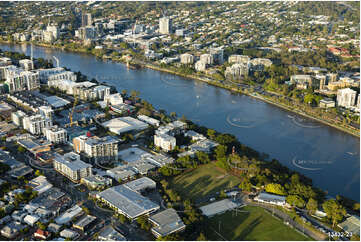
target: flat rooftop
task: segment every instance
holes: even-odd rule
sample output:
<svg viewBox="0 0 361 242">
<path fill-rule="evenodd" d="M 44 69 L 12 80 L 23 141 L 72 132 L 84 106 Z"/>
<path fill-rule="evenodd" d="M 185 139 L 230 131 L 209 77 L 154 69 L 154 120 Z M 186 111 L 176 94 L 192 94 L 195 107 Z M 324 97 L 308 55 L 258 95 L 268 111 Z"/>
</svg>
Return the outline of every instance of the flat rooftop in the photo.
<svg viewBox="0 0 361 242">
<path fill-rule="evenodd" d="M 185 228 L 185 225 L 177 213 L 173 208 L 169 208 L 150 217 L 149 219 L 152 223 L 156 224 L 156 227 L 152 228 L 152 231 L 156 233 L 157 235 L 161 236 L 165 236 L 174 232 L 181 230 Z"/>
<path fill-rule="evenodd" d="M 225 199 L 220 201 L 219 201 L 200 207 L 200 209 L 204 215 L 208 217 L 225 212 L 225 211 L 233 209 L 239 206 L 240 205 L 234 202 L 229 199 Z"/>
<path fill-rule="evenodd" d="M 151 188 L 156 186 L 156 182 L 155 182 L 151 179 L 147 177 L 143 177 L 126 183 L 125 182 L 124 186 L 134 191 L 136 191 L 138 192 L 147 188 Z"/>
<path fill-rule="evenodd" d="M 105 200 L 114 206 L 122 213 L 128 217 L 132 219 L 160 208 L 160 206 L 151 201 L 147 198 L 132 190 L 122 185 L 119 185 L 105 190 L 96 195 Z"/>
<path fill-rule="evenodd" d="M 118 134 L 130 131 L 138 130 L 142 130 L 147 129 L 149 125 L 137 119 L 135 119 L 131 117 L 118 117 L 120 118 L 115 118 L 110 120 L 103 123 L 101 124 L 105 127 L 109 128 L 111 132 L 117 133 Z"/>
</svg>

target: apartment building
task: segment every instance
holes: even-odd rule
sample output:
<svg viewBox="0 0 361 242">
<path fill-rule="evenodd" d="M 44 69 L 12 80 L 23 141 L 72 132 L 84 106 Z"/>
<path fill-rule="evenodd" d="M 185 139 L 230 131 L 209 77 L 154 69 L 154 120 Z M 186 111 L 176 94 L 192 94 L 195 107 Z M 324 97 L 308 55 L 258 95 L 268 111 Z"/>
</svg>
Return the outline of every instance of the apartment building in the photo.
<svg viewBox="0 0 361 242">
<path fill-rule="evenodd" d="M 80 182 L 82 178 L 88 177 L 92 175 L 92 166 L 89 164 L 84 162 L 80 159 L 80 155 L 77 154 L 73 152 L 71 152 L 62 156 L 58 154 L 56 154 L 54 159 L 53 161 L 54 169 L 58 172 L 67 177 L 74 182 Z"/>
<path fill-rule="evenodd" d="M 182 64 L 193 64 L 194 62 L 194 56 L 190 54 L 186 53 L 184 55 L 183 53 L 180 57 L 180 60 Z"/>
<path fill-rule="evenodd" d="M 24 117 L 23 120 L 23 128 L 27 130 L 32 134 L 37 135 L 39 135 L 43 133 L 45 128 L 48 128 L 52 126 L 52 120 L 43 116 L 39 114 L 28 117 Z"/>
<path fill-rule="evenodd" d="M 353 106 L 355 105 L 357 92 L 349 88 L 344 88 L 346 89 L 339 89 L 337 92 L 337 105 L 340 106 L 348 108 Z"/>
<path fill-rule="evenodd" d="M 241 55 L 232 55 L 228 57 L 228 63 L 233 64 L 248 64 L 246 63 L 250 62 L 250 58 L 249 56 Z"/>
<path fill-rule="evenodd" d="M 250 65 L 248 64 L 234 64 L 230 67 L 227 67 L 225 71 L 225 76 L 228 78 L 238 79 L 243 76 L 247 76 L 249 73 Z"/>
<path fill-rule="evenodd" d="M 9 69 L 5 69 L 5 79 L 6 79 L 5 83 L 8 85 L 10 93 L 18 91 L 31 90 L 37 89 L 41 87 L 40 86 L 39 73 L 35 71 L 25 71 L 21 69 L 17 68 L 11 68 Z"/>
<path fill-rule="evenodd" d="M 28 116 L 22 111 L 20 110 L 17 111 L 12 113 L 11 116 L 12 122 L 16 125 L 20 127 L 23 127 L 23 119 Z"/>
<path fill-rule="evenodd" d="M 34 69 L 34 64 L 33 60 L 27 59 L 21 59 L 23 60 L 19 60 L 19 63 L 20 67 L 26 71 L 29 71 Z"/>
<path fill-rule="evenodd" d="M 64 143 L 67 141 L 67 131 L 63 128 L 60 127 L 56 125 L 55 126 L 44 128 L 44 133 L 48 141 L 49 141 L 55 144 Z"/>
<path fill-rule="evenodd" d="M 159 19 L 159 33 L 162 34 L 170 34 L 172 31 L 172 20 L 168 17 L 164 17 Z"/>
<path fill-rule="evenodd" d="M 172 136 L 165 134 L 157 134 L 159 135 L 154 135 L 154 145 L 161 148 L 163 150 L 167 152 L 168 152 L 174 149 L 176 145 L 176 138 Z"/>
<path fill-rule="evenodd" d="M 78 153 L 82 152 L 86 154 L 92 160 L 96 162 L 105 163 L 111 161 L 116 161 L 118 158 L 118 139 L 111 136 L 108 136 L 100 138 L 95 136 L 93 137 L 88 137 L 83 135 L 73 139 L 73 144 L 74 150 Z"/>
</svg>

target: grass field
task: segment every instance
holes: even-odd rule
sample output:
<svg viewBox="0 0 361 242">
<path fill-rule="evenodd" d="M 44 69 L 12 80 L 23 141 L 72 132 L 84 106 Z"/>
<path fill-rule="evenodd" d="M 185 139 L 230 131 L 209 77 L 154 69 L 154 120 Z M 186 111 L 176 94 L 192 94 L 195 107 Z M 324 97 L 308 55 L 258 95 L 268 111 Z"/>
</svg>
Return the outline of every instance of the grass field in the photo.
<svg viewBox="0 0 361 242">
<path fill-rule="evenodd" d="M 279 220 L 275 218 L 270 214 L 266 212 L 263 208 L 249 206 L 245 206 L 239 211 L 248 211 L 236 214 L 233 212 L 229 211 L 223 214 L 212 217 L 209 220 L 206 233 L 207 240 L 258 240 L 275 240 L 284 241 L 307 240 L 312 240 L 309 238 L 304 236 L 295 230 L 289 227 Z M 220 236 L 216 233 L 220 231 Z"/>
<path fill-rule="evenodd" d="M 180 194 L 183 198 L 187 198 L 191 199 L 195 201 L 205 196 L 210 195 L 230 187 L 236 186 L 240 182 L 238 178 L 228 174 L 217 167 L 213 163 L 201 166 L 189 172 L 187 172 L 173 178 L 170 182 L 170 186 Z"/>
</svg>

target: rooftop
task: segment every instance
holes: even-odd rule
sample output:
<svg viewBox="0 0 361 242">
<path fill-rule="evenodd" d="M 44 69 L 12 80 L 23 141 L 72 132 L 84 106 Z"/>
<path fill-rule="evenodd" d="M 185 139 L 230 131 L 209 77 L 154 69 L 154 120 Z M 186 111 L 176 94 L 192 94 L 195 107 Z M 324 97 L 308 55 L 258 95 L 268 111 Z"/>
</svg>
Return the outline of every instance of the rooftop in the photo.
<svg viewBox="0 0 361 242">
<path fill-rule="evenodd" d="M 218 201 L 204 206 L 200 207 L 200 209 L 205 216 L 209 217 L 217 214 L 222 213 L 228 210 L 233 209 L 239 206 L 240 205 L 234 202 L 229 199 L 223 199 L 225 200 Z"/>
<path fill-rule="evenodd" d="M 152 223 L 156 224 L 156 227 L 152 228 L 152 231 L 156 234 L 160 236 L 165 236 L 174 232 L 185 228 L 185 225 L 178 215 L 176 211 L 172 208 L 169 208 L 150 217 L 149 219 Z"/>
<path fill-rule="evenodd" d="M 110 188 L 109 188 L 104 191 L 100 192 L 97 196 L 105 200 L 114 206 L 124 214 L 128 216 L 129 218 L 133 219 L 146 213 L 159 209 L 159 205 L 158 205 L 151 201 L 147 198 L 132 190 L 122 185 L 120 185 Z"/>
<path fill-rule="evenodd" d="M 147 177 L 143 177 L 138 179 L 137 179 L 124 184 L 124 186 L 134 191 L 139 192 L 147 188 L 152 188 L 156 186 L 156 182 L 155 182 L 151 179 Z"/>
<path fill-rule="evenodd" d="M 146 129 L 149 125 L 139 120 L 135 119 L 131 117 L 118 117 L 120 118 L 115 118 L 105 122 L 101 125 L 110 129 L 110 131 L 118 134 L 130 131 L 137 130 L 141 130 Z"/>
</svg>

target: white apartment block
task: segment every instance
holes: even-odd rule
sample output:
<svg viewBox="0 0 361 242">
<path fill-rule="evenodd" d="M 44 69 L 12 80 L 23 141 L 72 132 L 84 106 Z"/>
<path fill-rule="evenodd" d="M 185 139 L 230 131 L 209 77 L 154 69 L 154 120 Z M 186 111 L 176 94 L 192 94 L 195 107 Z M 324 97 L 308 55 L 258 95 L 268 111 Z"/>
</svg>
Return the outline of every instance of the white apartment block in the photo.
<svg viewBox="0 0 361 242">
<path fill-rule="evenodd" d="M 233 64 L 231 67 L 227 67 L 225 71 L 225 76 L 227 77 L 231 76 L 231 77 L 236 79 L 242 76 L 247 76 L 249 73 L 249 64 Z"/>
<path fill-rule="evenodd" d="M 17 111 L 12 113 L 11 116 L 12 122 L 16 125 L 20 127 L 23 127 L 23 119 L 28 116 L 22 111 L 20 110 Z"/>
<path fill-rule="evenodd" d="M 224 62 L 224 50 L 222 48 L 218 47 L 219 48 L 212 48 L 210 49 L 210 53 L 212 56 L 215 63 L 219 64 L 223 64 Z"/>
<path fill-rule="evenodd" d="M 95 136 L 93 137 L 80 136 L 73 139 L 73 144 L 74 150 L 78 153 L 83 152 L 90 158 L 96 162 L 105 163 L 111 161 L 116 161 L 118 158 L 118 140 L 112 136 L 108 136 L 100 138 Z"/>
<path fill-rule="evenodd" d="M 63 128 L 56 126 L 51 126 L 53 127 L 44 128 L 44 133 L 46 137 L 47 140 L 55 144 L 64 143 L 67 141 L 67 131 Z"/>
<path fill-rule="evenodd" d="M 34 64 L 32 60 L 28 59 L 22 59 L 24 60 L 19 60 L 19 63 L 20 67 L 26 71 L 29 71 L 34 69 Z"/>
<path fill-rule="evenodd" d="M 26 71 L 16 68 L 18 69 L 5 69 L 5 76 L 6 82 L 9 87 L 9 92 L 21 91 L 28 90 L 32 90 L 40 88 L 39 73 L 34 71 Z"/>
<path fill-rule="evenodd" d="M 172 22 L 170 18 L 168 17 L 164 17 L 159 19 L 159 33 L 162 34 L 170 34 L 172 30 Z"/>
<path fill-rule="evenodd" d="M 198 71 L 205 71 L 207 67 L 207 64 L 204 62 L 200 60 L 196 62 L 195 65 L 195 70 Z"/>
<path fill-rule="evenodd" d="M 6 57 L 0 57 L 0 66 L 7 66 L 12 64 L 12 62 L 10 58 Z"/>
<path fill-rule="evenodd" d="M 202 54 L 200 57 L 200 61 L 201 61 L 206 64 L 211 65 L 214 63 L 213 56 L 210 54 Z"/>
<path fill-rule="evenodd" d="M 250 57 L 249 56 L 241 55 L 232 55 L 228 57 L 228 62 L 232 64 L 246 64 L 250 61 Z"/>
<path fill-rule="evenodd" d="M 348 108 L 353 106 L 355 105 L 357 92 L 349 88 L 344 88 L 346 89 L 339 89 L 337 92 L 337 105 L 340 106 Z"/>
<path fill-rule="evenodd" d="M 48 78 L 48 82 L 51 81 L 60 81 L 67 80 L 74 81 L 74 83 L 77 79 L 77 75 L 73 72 L 69 71 L 65 71 L 61 72 L 49 75 Z"/>
<path fill-rule="evenodd" d="M 41 106 L 37 109 L 39 110 L 39 114 L 40 114 L 45 117 L 49 119 L 53 119 L 52 118 L 54 112 L 52 108 L 50 107 L 52 106 Z"/>
<path fill-rule="evenodd" d="M 184 55 L 183 53 L 180 57 L 180 60 L 182 64 L 193 64 L 194 62 L 194 56 L 190 54 L 186 53 Z"/>
<path fill-rule="evenodd" d="M 167 152 L 172 150 L 175 148 L 176 144 L 176 138 L 172 136 L 165 134 L 161 134 L 157 135 L 154 135 L 154 145 L 161 148 L 163 150 Z"/>
<path fill-rule="evenodd" d="M 64 72 L 64 68 L 60 67 L 54 67 L 56 68 L 43 69 L 39 69 L 37 70 L 39 74 L 39 78 L 41 82 L 47 83 L 49 76 L 63 72 Z"/>
<path fill-rule="evenodd" d="M 54 169 L 58 172 L 72 180 L 74 182 L 80 182 L 81 179 L 87 177 L 92 176 L 92 166 L 89 164 L 84 162 L 80 159 L 80 155 L 77 154 L 73 152 L 71 152 L 62 156 L 57 154 L 54 159 L 53 161 Z"/>
<path fill-rule="evenodd" d="M 123 99 L 121 95 L 122 94 L 116 93 L 115 94 L 111 94 L 107 95 L 104 96 L 104 102 L 106 102 L 108 104 L 112 105 L 116 105 L 123 104 Z"/>
<path fill-rule="evenodd" d="M 52 120 L 45 117 L 39 114 L 28 117 L 24 117 L 23 122 L 23 128 L 27 130 L 32 134 L 37 135 L 42 134 L 44 129 L 52 126 Z"/>
</svg>

